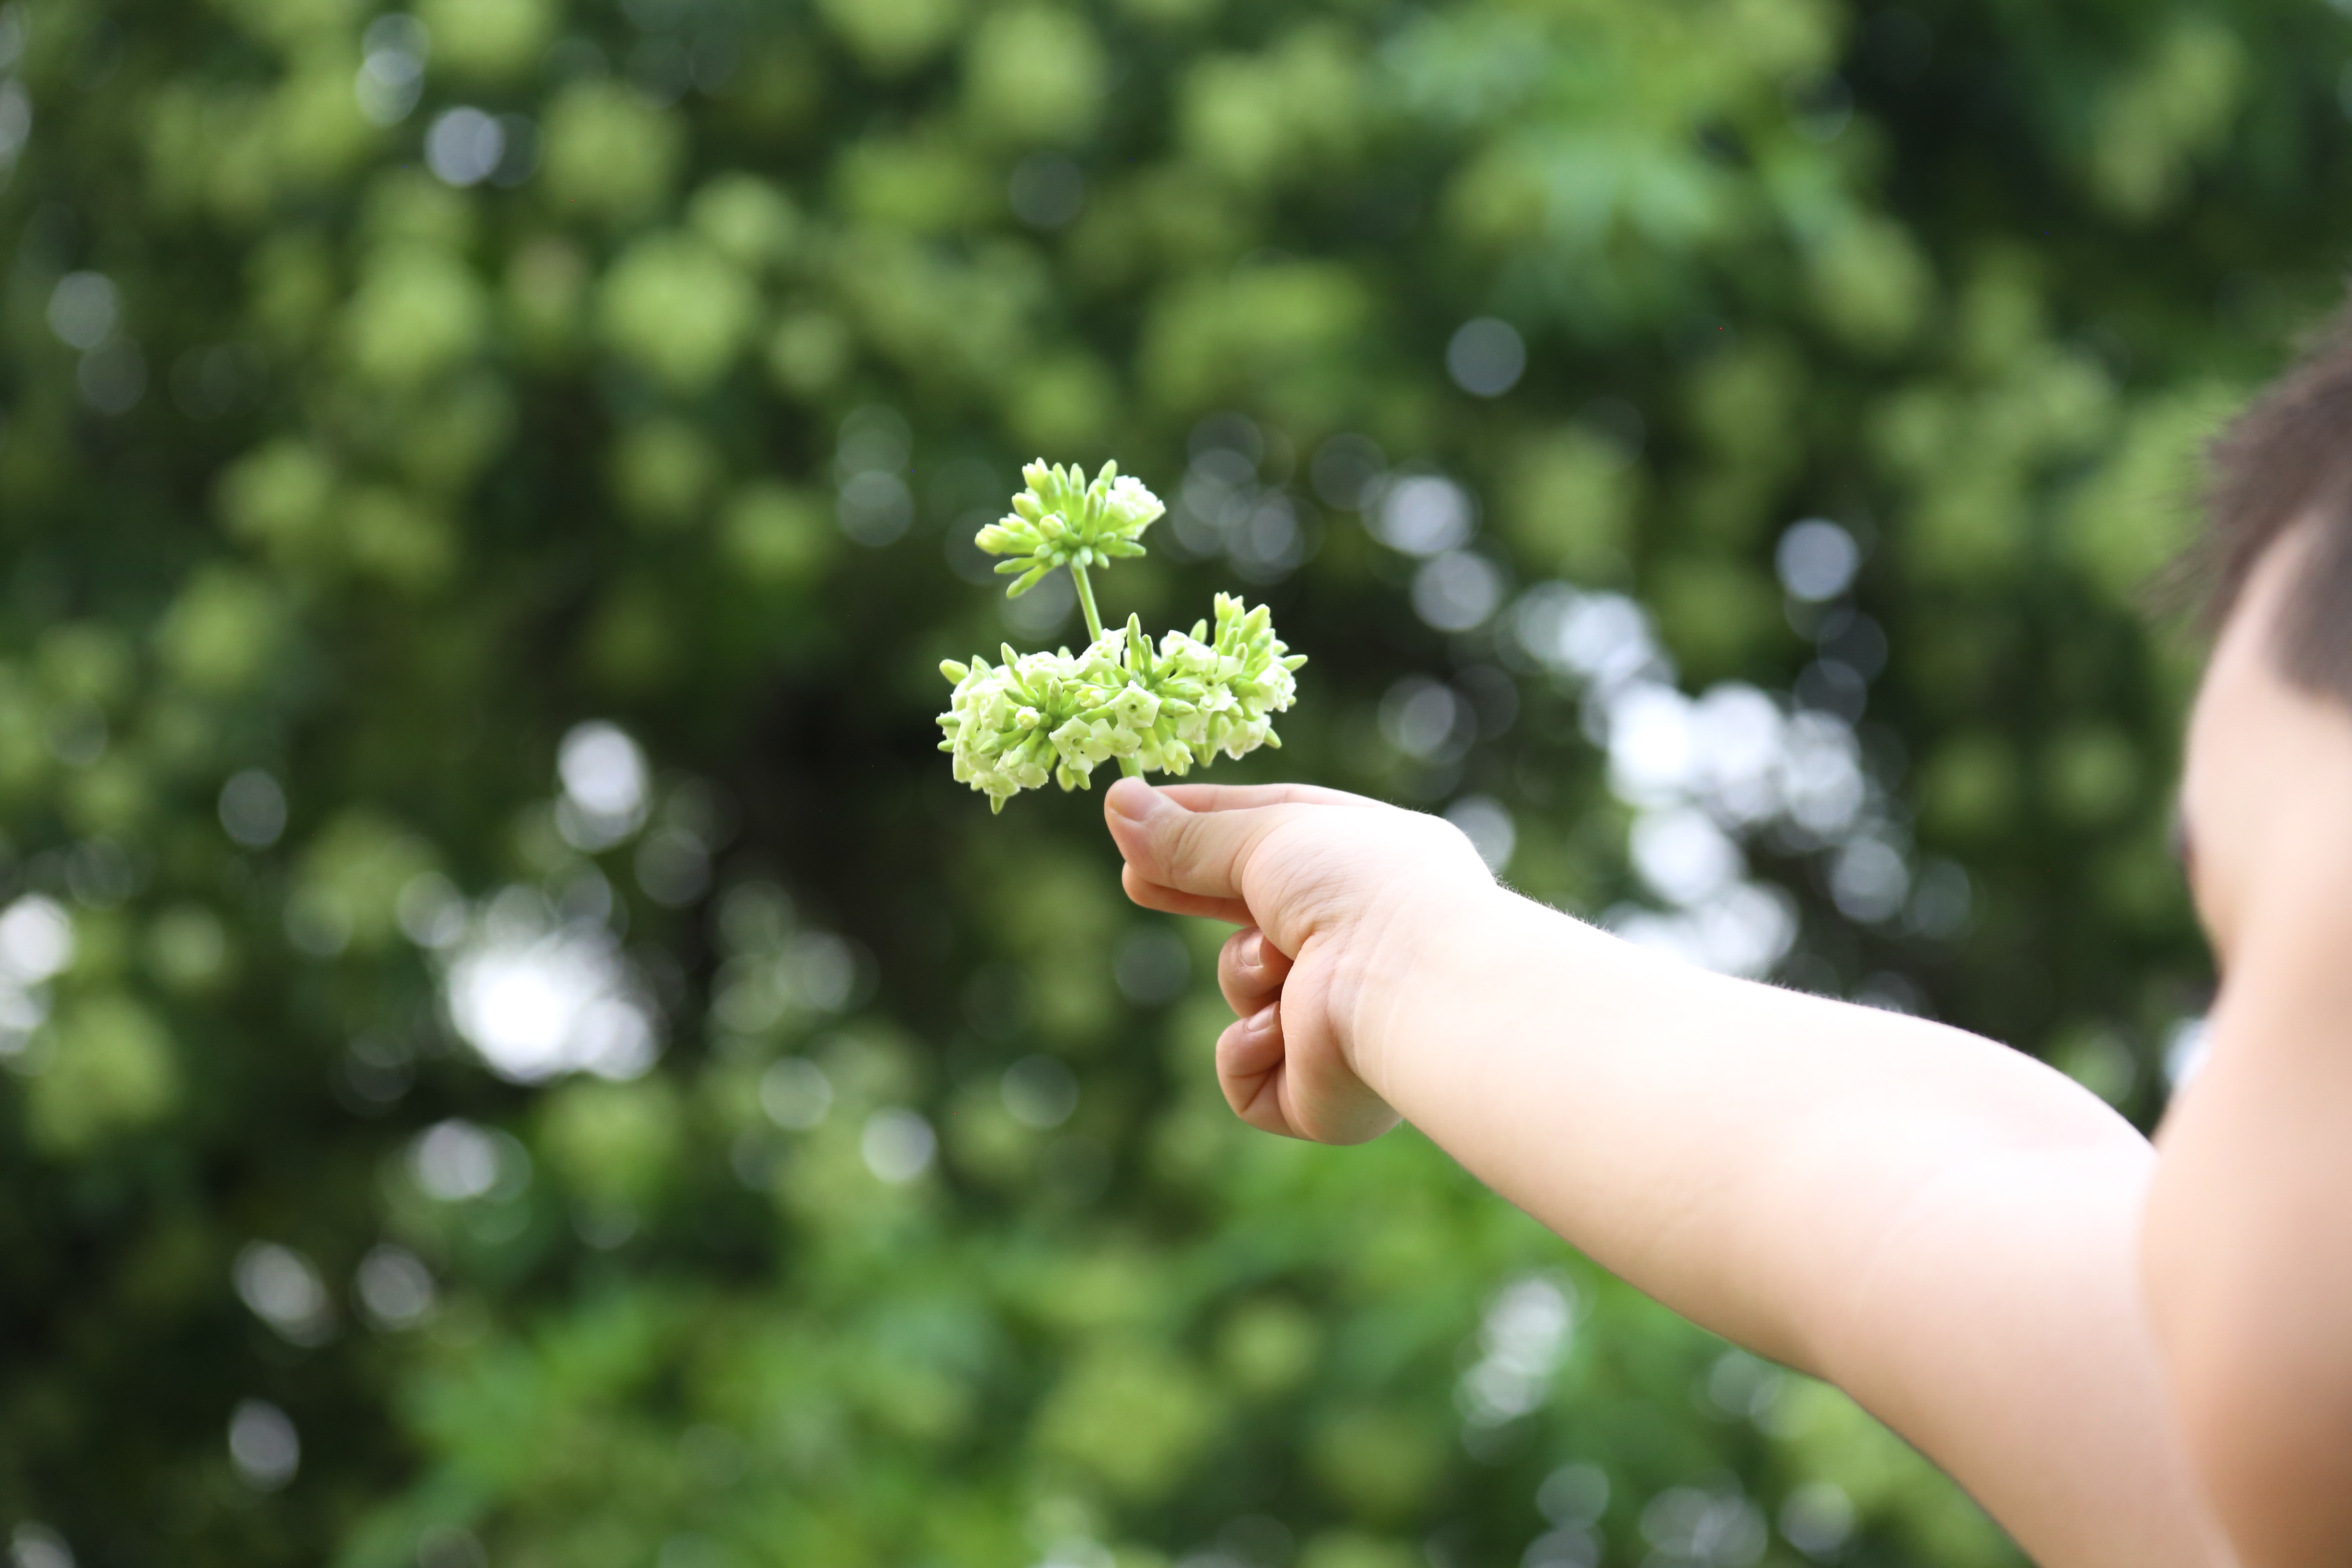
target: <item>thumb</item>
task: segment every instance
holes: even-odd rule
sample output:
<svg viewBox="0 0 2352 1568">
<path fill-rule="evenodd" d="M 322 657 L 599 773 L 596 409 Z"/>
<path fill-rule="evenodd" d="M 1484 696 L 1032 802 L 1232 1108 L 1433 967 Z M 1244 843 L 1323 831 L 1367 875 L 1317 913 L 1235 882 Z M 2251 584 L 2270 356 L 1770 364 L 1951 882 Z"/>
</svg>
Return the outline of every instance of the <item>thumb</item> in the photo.
<svg viewBox="0 0 2352 1568">
<path fill-rule="evenodd" d="M 1145 880 L 1183 892 L 1216 899 L 1243 899 L 1243 881 L 1250 858 L 1265 838 L 1300 807 L 1279 805 L 1194 812 L 1139 779 L 1122 778 L 1111 786 L 1106 798 L 1106 821 L 1127 863 Z"/>
</svg>

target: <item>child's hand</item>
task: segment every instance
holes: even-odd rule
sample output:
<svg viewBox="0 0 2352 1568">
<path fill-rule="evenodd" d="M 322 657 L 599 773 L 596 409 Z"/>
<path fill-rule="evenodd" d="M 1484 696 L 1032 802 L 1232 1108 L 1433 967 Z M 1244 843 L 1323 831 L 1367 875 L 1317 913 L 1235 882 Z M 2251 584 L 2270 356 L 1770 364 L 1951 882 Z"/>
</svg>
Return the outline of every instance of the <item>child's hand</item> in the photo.
<svg viewBox="0 0 2352 1568">
<path fill-rule="evenodd" d="M 1127 863 L 1123 880 L 1130 899 L 1150 909 L 1229 921 L 1243 926 L 1220 954 L 1218 981 L 1240 1020 L 1226 1029 L 1216 1047 L 1220 1084 L 1237 1115 L 1261 1130 L 1331 1143 L 1360 1143 L 1386 1131 L 1398 1117 L 1376 1090 L 1365 1006 L 1368 983 L 1405 973 L 1433 921 L 1458 920 L 1495 889 L 1493 879 L 1464 836 L 1439 819 L 1334 791 L 1302 785 L 1153 787 L 1122 779 L 1108 792 L 1106 819 Z"/>
</svg>

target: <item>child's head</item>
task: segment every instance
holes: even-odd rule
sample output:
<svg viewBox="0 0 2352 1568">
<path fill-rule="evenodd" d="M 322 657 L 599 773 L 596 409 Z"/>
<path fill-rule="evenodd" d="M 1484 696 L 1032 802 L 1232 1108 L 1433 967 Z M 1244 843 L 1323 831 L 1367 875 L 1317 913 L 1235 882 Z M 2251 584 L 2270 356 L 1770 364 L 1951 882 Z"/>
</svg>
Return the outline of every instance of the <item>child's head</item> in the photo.
<svg viewBox="0 0 2352 1568">
<path fill-rule="evenodd" d="M 2218 446 L 2209 552 L 2216 583 L 2212 615 L 2221 635 L 2190 731 L 2183 805 L 2200 908 L 2226 967 L 2260 909 L 2288 908 L 2315 896 L 2352 910 L 2352 885 L 2342 880 L 2352 856 L 2352 313 L 2347 313 L 2307 361 L 2267 392 Z"/>
</svg>

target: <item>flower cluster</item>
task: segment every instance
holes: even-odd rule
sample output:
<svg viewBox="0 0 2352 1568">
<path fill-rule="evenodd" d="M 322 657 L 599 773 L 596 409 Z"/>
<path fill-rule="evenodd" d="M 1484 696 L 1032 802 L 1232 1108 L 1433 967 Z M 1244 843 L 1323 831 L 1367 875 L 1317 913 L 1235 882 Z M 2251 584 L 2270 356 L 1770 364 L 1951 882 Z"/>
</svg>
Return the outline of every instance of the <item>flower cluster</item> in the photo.
<svg viewBox="0 0 2352 1568">
<path fill-rule="evenodd" d="M 1013 513 L 979 531 L 975 542 L 988 553 L 1011 557 L 996 566 L 1000 574 L 1020 574 L 1007 595 L 1017 598 L 1057 567 L 1069 566 L 1081 570 L 1118 558 L 1144 555 L 1139 535 L 1166 510 L 1162 502 L 1135 479 L 1118 476 L 1116 464 L 1108 461 L 1091 482 L 1076 466 L 1046 465 L 1041 458 L 1022 469 L 1026 489 L 1013 499 Z"/>
<path fill-rule="evenodd" d="M 1133 616 L 1126 627 L 1110 628 L 1076 657 L 1066 649 L 1023 655 L 1004 647 L 1002 664 L 944 662 L 941 672 L 955 684 L 950 710 L 939 718 L 958 780 L 990 796 L 992 810 L 1024 788 L 1040 788 L 1052 777 L 1065 789 L 1089 787 L 1092 769 L 1108 758 L 1179 776 L 1220 752 L 1236 759 L 1262 745 L 1280 746 L 1270 718 L 1293 705 L 1296 670 L 1305 663 L 1274 634 L 1267 607 L 1220 594 L 1213 621 L 1164 636 L 1156 651 Z"/>
</svg>

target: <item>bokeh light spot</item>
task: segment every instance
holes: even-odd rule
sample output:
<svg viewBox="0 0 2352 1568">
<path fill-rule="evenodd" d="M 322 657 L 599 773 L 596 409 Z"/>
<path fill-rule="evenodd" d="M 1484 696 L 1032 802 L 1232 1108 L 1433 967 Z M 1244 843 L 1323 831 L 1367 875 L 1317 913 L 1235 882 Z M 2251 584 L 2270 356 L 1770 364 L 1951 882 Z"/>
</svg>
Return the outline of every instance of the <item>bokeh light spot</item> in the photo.
<svg viewBox="0 0 2352 1568">
<path fill-rule="evenodd" d="M 476 107 L 457 107 L 436 116 L 425 137 L 425 154 L 428 166 L 445 184 L 462 188 L 478 184 L 497 172 L 506 153 L 506 130 L 499 119 Z"/>
<path fill-rule="evenodd" d="M 47 318 L 54 335 L 68 346 L 85 352 L 97 350 L 114 335 L 121 319 L 121 296 L 116 284 L 100 273 L 85 270 L 68 273 L 55 284 L 47 304 Z"/>
<path fill-rule="evenodd" d="M 218 798 L 218 816 L 224 828 L 234 841 L 247 849 L 264 849 L 275 845 L 285 831 L 288 818 L 288 804 L 282 789 L 275 779 L 264 770 L 251 768 L 238 772 L 226 782 Z"/>
<path fill-rule="evenodd" d="M 256 1491 L 269 1492 L 282 1489 L 295 1478 L 300 1463 L 301 1445 L 294 1424 L 281 1408 L 264 1400 L 249 1399 L 239 1403 L 232 1415 L 227 1438 L 233 1465 L 243 1481 Z"/>
<path fill-rule="evenodd" d="M 1024 1125 L 1043 1131 L 1060 1126 L 1075 1113 L 1079 1099 L 1078 1081 L 1066 1065 L 1051 1057 L 1034 1055 L 1013 1063 L 1003 1075 L 1000 1092 L 1008 1113 Z"/>
<path fill-rule="evenodd" d="M 893 1185 L 909 1184 L 929 1168 L 936 1153 L 937 1139 L 930 1123 L 919 1114 L 905 1108 L 887 1107 L 874 1112 L 866 1122 L 860 1137 L 860 1152 L 870 1172 L 878 1179 Z"/>
<path fill-rule="evenodd" d="M 1849 588 L 1860 565 L 1861 552 L 1852 534 L 1839 524 L 1822 519 L 1810 519 L 1793 525 L 1782 535 L 1775 552 L 1775 564 L 1783 587 L 1790 597 L 1804 603 L 1822 603 L 1836 598 Z"/>
<path fill-rule="evenodd" d="M 1051 230 L 1065 226 L 1077 216 L 1084 205 L 1087 185 L 1082 173 L 1074 162 L 1060 153 L 1040 153 L 1024 159 L 1015 166 L 1008 182 L 1007 195 L 1013 213 L 1023 223 L 1038 229 Z"/>
<path fill-rule="evenodd" d="M 1456 385 L 1475 396 L 1491 399 L 1505 395 L 1520 381 L 1528 363 L 1527 349 L 1520 332 L 1509 323 L 1495 318 L 1478 318 L 1465 323 L 1452 335 L 1445 354 L 1446 370 Z"/>
</svg>

